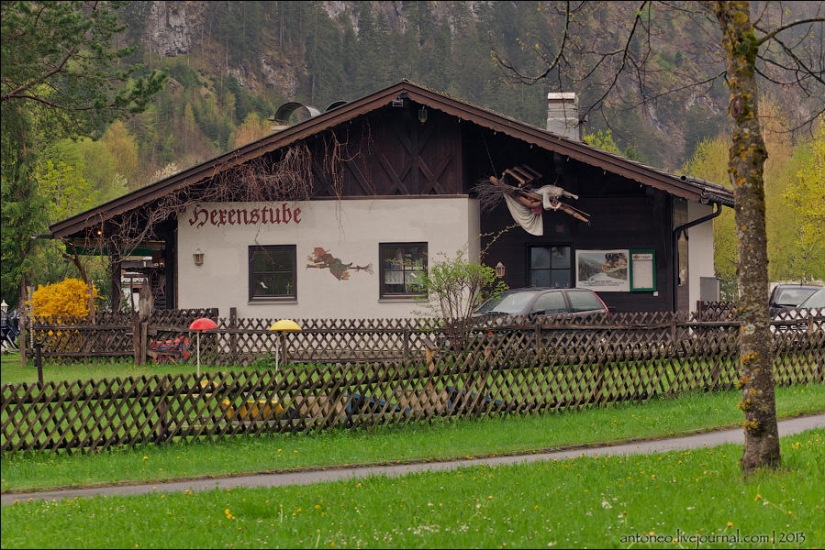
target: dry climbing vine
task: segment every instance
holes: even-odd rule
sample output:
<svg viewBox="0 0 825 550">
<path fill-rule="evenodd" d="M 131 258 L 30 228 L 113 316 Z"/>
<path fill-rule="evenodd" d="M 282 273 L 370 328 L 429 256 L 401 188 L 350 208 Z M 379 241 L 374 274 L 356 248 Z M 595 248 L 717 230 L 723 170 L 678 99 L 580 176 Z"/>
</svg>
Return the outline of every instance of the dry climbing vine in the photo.
<svg viewBox="0 0 825 550">
<path fill-rule="evenodd" d="M 304 142 L 285 149 L 281 158 L 275 162 L 265 155 L 232 167 L 226 167 L 238 157 L 230 157 L 223 166 L 216 167 L 214 176 L 174 190 L 158 199 L 153 203 L 104 219 L 103 214 L 99 214 L 99 221 L 90 225 L 93 229 L 88 230 L 84 248 L 99 253 L 109 253 L 121 257 L 129 256 L 141 243 L 160 239 L 158 228 L 167 221 L 175 219 L 197 204 L 213 202 L 253 202 L 309 200 L 315 193 L 315 185 L 312 170 L 312 153 Z M 343 174 L 341 148 L 345 146 L 335 139 L 331 154 L 324 159 L 324 169 L 330 173 L 333 187 L 339 195 L 343 188 Z"/>
</svg>

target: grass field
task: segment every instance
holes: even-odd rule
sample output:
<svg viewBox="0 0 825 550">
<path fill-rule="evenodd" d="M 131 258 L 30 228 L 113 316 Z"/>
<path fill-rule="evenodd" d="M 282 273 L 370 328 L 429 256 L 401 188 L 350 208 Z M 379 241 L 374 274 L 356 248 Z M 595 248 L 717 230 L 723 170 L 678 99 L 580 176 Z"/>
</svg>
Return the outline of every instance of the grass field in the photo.
<svg viewBox="0 0 825 550">
<path fill-rule="evenodd" d="M 495 467 L 476 466 L 455 471 L 414 474 L 399 478 L 379 477 L 302 486 L 185 492 L 24 502 L 2 507 L 2 548 L 533 548 L 558 546 L 562 548 L 820 548 L 825 544 L 825 464 L 825 430 L 819 429 L 783 439 L 784 467 L 776 472 L 762 472 L 744 482 L 737 463 L 742 446 L 733 445 L 644 456 L 610 456 Z"/>
<path fill-rule="evenodd" d="M 392 478 L 377 476 L 363 480 L 290 487 L 222 490 L 123 497 L 98 497 L 46 502 L 38 500 L 2 507 L 2 548 L 166 548 L 269 547 L 482 548 L 522 547 L 683 548 L 825 548 L 825 430 L 815 430 L 782 440 L 783 468 L 744 480 L 737 464 L 743 449 L 737 445 L 645 456 L 605 456 L 515 466 L 477 467 Z M 735 404 L 741 399 L 739 392 L 693 393 L 681 397 L 533 417 L 500 417 L 475 421 L 439 422 L 388 429 L 324 432 L 300 436 L 280 435 L 235 438 L 95 453 L 56 454 L 32 453 L 2 457 L 2 492 L 123 482 L 151 482 L 202 476 L 294 470 L 300 468 L 486 456 L 645 438 L 656 438 L 736 426 L 743 419 Z M 777 408 L 780 418 L 825 411 L 825 384 L 777 389 Z"/>
</svg>

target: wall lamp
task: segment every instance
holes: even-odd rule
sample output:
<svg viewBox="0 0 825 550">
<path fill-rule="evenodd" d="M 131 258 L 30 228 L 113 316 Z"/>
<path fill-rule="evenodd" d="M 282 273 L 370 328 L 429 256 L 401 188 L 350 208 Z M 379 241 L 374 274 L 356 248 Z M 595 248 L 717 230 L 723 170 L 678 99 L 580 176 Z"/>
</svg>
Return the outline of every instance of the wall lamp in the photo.
<svg viewBox="0 0 825 550">
<path fill-rule="evenodd" d="M 499 261 L 495 267 L 495 276 L 498 278 L 504 278 L 506 270 L 506 267 L 500 262 Z"/>
<path fill-rule="evenodd" d="M 195 265 L 200 266 L 203 264 L 204 260 L 204 254 L 198 247 L 193 254 L 193 258 L 194 262 Z"/>
<path fill-rule="evenodd" d="M 426 108 L 422 106 L 420 110 L 418 112 L 418 118 L 419 122 L 423 124 L 427 121 L 428 115 Z"/>
</svg>

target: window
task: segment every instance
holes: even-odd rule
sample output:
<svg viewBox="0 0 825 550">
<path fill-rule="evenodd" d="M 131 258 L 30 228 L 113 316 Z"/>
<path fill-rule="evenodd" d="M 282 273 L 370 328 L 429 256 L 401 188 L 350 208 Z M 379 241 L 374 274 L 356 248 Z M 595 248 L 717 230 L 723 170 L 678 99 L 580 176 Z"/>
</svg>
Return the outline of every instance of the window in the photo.
<svg viewBox="0 0 825 550">
<path fill-rule="evenodd" d="M 288 298 L 293 299 L 297 298 L 296 285 L 296 247 L 292 245 L 280 245 L 276 246 L 249 246 L 249 301 L 262 301 Z"/>
<path fill-rule="evenodd" d="M 567 310 L 567 306 L 564 299 L 563 291 L 549 291 L 538 297 L 532 309 L 532 313 L 552 314 L 565 313 Z"/>
<path fill-rule="evenodd" d="M 532 246 L 529 250 L 529 286 L 544 287 L 567 288 L 572 287 L 571 246 Z"/>
<path fill-rule="evenodd" d="M 427 243 L 385 243 L 379 245 L 379 249 L 381 265 L 380 273 L 381 287 L 380 294 L 382 298 L 389 297 L 410 297 L 423 294 L 423 289 L 421 285 L 421 278 L 427 271 Z"/>
<path fill-rule="evenodd" d="M 575 312 L 604 311 L 605 307 L 596 294 L 587 290 L 572 290 L 567 292 L 567 295 L 570 302 L 571 311 Z"/>
</svg>

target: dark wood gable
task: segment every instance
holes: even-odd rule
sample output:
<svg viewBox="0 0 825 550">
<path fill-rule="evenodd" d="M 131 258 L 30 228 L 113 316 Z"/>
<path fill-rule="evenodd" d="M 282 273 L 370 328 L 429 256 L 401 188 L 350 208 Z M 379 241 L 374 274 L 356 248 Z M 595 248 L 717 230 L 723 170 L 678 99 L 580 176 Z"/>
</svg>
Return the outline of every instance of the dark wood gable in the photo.
<svg viewBox="0 0 825 550">
<path fill-rule="evenodd" d="M 421 124 L 417 117 L 417 104 L 406 107 L 386 107 L 310 139 L 313 161 L 313 176 L 316 181 L 316 197 L 440 195 L 462 193 L 462 161 L 459 123 L 452 117 L 430 109 L 426 122 Z"/>
</svg>

